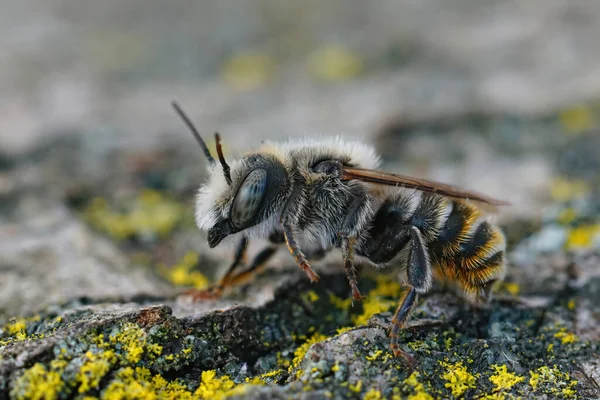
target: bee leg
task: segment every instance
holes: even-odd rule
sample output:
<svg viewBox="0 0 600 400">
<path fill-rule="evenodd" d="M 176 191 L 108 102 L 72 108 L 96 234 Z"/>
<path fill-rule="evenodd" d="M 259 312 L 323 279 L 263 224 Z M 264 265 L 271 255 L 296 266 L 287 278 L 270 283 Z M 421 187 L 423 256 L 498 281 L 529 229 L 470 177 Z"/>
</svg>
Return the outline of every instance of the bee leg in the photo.
<svg viewBox="0 0 600 400">
<path fill-rule="evenodd" d="M 292 255 L 295 259 L 300 268 L 306 273 L 309 278 L 311 282 L 318 282 L 320 278 L 318 274 L 311 268 L 304 254 L 300 248 L 298 244 L 292 227 L 286 224 L 283 225 L 285 239 L 288 249 Z"/>
<path fill-rule="evenodd" d="M 351 237 L 342 237 L 342 244 L 341 248 L 343 256 L 344 266 L 345 271 L 351 288 L 353 300 L 361 301 L 365 298 L 361 294 L 359 288 L 358 288 L 356 271 L 353 264 L 354 250 L 353 248 L 357 238 Z"/>
<path fill-rule="evenodd" d="M 409 290 L 402 300 L 393 318 L 393 327 L 390 335 L 391 339 L 391 349 L 395 356 L 400 356 L 406 359 L 412 366 L 415 360 L 407 353 L 398 346 L 398 334 L 400 330 L 404 325 L 412 309 L 416 303 L 419 292 L 427 292 L 431 283 L 431 270 L 426 246 L 418 228 L 414 226 L 407 228 L 410 235 L 410 243 L 407 267 L 407 273 Z"/>
<path fill-rule="evenodd" d="M 362 225 L 358 222 L 366 219 L 365 216 L 369 209 L 367 197 L 363 194 L 356 197 L 350 207 L 347 215 L 342 226 L 342 230 L 338 234 L 341 241 L 341 250 L 343 255 L 344 267 L 352 292 L 353 300 L 362 301 L 363 298 L 358 287 L 356 271 L 353 264 L 354 254 L 354 248 L 357 241 L 358 230 Z"/>
<path fill-rule="evenodd" d="M 398 341 L 398 336 L 400 329 L 402 329 L 406 320 L 415 304 L 418 297 L 416 290 L 411 286 L 403 297 L 400 304 L 395 313 L 392 323 L 392 329 L 390 334 L 391 342 L 390 347 L 395 357 L 404 357 L 410 365 L 414 365 L 414 358 L 409 354 L 400 348 Z"/>
<path fill-rule="evenodd" d="M 220 297 L 226 288 L 239 286 L 250 281 L 256 274 L 260 273 L 271 257 L 275 254 L 278 249 L 276 246 L 268 246 L 256 255 L 248 268 L 235 274 L 231 273 L 227 274 L 217 285 L 203 291 L 193 291 L 188 292 L 194 300 L 200 300 L 215 299 Z"/>
<path fill-rule="evenodd" d="M 203 290 L 192 289 L 183 293 L 186 295 L 190 295 L 194 300 L 207 299 L 215 299 L 220 297 L 225 287 L 229 285 L 229 282 L 236 269 L 245 261 L 248 244 L 248 239 L 244 236 L 238 243 L 233 261 L 230 265 L 227 271 L 217 284 L 212 285 L 208 288 Z"/>
<path fill-rule="evenodd" d="M 240 285 L 247 282 L 254 276 L 260 272 L 264 267 L 268 261 L 277 251 L 277 247 L 273 246 L 268 246 L 255 256 L 250 266 L 246 269 L 232 276 L 230 276 L 223 288 L 227 287 L 236 286 Z"/>
<path fill-rule="evenodd" d="M 410 236 L 410 245 L 408 259 L 407 271 L 408 283 L 420 293 L 426 292 L 430 289 L 432 278 L 430 263 L 428 254 L 428 250 L 425 244 L 418 228 L 414 226 L 408 228 Z"/>
</svg>

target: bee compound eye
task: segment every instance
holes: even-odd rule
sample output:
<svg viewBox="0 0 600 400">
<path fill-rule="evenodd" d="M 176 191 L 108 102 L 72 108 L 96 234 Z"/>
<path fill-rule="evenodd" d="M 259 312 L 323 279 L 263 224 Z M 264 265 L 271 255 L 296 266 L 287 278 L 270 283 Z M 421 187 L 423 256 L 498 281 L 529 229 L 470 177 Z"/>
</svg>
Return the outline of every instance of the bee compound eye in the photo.
<svg viewBox="0 0 600 400">
<path fill-rule="evenodd" d="M 241 229 L 247 226 L 255 216 L 263 199 L 267 184 L 267 172 L 263 169 L 255 169 L 247 175 L 236 195 L 231 210 L 230 220 L 236 228 Z"/>
</svg>

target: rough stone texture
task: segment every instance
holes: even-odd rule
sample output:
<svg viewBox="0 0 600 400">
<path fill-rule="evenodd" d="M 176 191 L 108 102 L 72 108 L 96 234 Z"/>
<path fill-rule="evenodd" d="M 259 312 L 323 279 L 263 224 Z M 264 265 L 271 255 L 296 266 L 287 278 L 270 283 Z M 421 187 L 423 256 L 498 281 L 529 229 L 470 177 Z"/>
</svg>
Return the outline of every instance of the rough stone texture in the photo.
<svg viewBox="0 0 600 400">
<path fill-rule="evenodd" d="M 275 299 L 258 308 L 239 305 L 220 308 L 184 315 L 178 303 L 138 299 L 135 303 L 84 304 L 75 301 L 42 313 L 25 321 L 24 336 L 6 334 L 0 362 L 0 388 L 15 397 L 33 395 L 39 390 L 56 389 L 56 383 L 31 378 L 35 365 L 44 365 L 50 373 L 58 373 L 64 384 L 57 388 L 61 393 L 105 396 L 119 390 L 155 393 L 151 378 L 138 371 L 134 378 L 123 378 L 123 371 L 134 367 L 142 369 L 151 377 L 159 375 L 170 381 L 177 379 L 186 389 L 165 386 L 163 395 L 192 394 L 203 381 L 206 398 L 235 395 L 241 398 L 330 397 L 338 398 L 370 396 L 392 397 L 429 394 L 437 397 L 495 395 L 502 397 L 518 395 L 527 398 L 543 396 L 592 398 L 597 395 L 597 369 L 600 281 L 599 277 L 580 277 L 577 288 L 567 284 L 559 291 L 536 294 L 545 284 L 540 280 L 519 296 L 502 296 L 485 309 L 475 309 L 448 293 L 433 293 L 420 303 L 409 326 L 402 336 L 401 343 L 416 358 L 417 366 L 411 371 L 405 363 L 389 355 L 387 334 L 391 313 L 376 314 L 366 322 L 336 336 L 336 328 L 354 326 L 357 317 L 369 311 L 339 303 L 349 295 L 343 275 L 327 275 L 321 284 L 312 286 L 298 276 L 275 293 Z M 368 296 L 381 296 L 383 283 L 362 279 L 363 287 L 373 287 Z M 218 376 L 228 375 L 217 385 L 205 373 L 214 370 Z M 562 264 L 552 271 L 560 279 L 565 274 L 566 265 Z M 89 382 L 89 390 L 81 391 L 84 383 Z M 599 255 L 588 255 L 596 264 Z M 88 371 L 86 381 L 80 371 Z M 255 287 L 269 282 L 259 280 Z"/>
<path fill-rule="evenodd" d="M 82 222 L 75 220 L 65 208 L 52 211 L 40 218 L 30 220 L 18 226 L 8 226 L 0 231 L 0 252 L 3 256 L 0 262 L 0 303 L 5 311 L 18 315 L 38 310 L 41 305 L 62 302 L 74 297 L 83 297 L 98 298 L 125 295 L 169 293 L 169 287 L 146 271 L 131 265 L 127 257 L 108 240 L 93 233 Z"/>
</svg>

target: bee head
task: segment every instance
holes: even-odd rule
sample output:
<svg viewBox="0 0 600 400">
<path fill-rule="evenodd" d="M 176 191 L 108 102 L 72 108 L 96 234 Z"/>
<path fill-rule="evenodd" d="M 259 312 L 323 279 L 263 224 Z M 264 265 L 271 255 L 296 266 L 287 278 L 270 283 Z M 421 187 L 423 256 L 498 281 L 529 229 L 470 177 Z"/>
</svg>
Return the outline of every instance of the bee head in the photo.
<svg viewBox="0 0 600 400">
<path fill-rule="evenodd" d="M 208 241 L 211 248 L 217 246 L 224 238 L 239 232 L 249 230 L 253 233 L 264 234 L 269 229 L 260 229 L 261 225 L 266 228 L 269 222 L 283 204 L 287 195 L 288 183 L 287 173 L 281 161 L 269 154 L 253 154 L 232 162 L 230 167 L 223 155 L 219 133 L 215 133 L 215 137 L 219 166 L 202 138 L 189 119 L 177 104 L 173 103 L 175 109 L 193 133 L 209 162 L 209 176 L 207 182 L 199 188 L 196 200 L 196 223 L 200 229 L 208 231 Z"/>
<path fill-rule="evenodd" d="M 196 200 L 196 223 L 200 229 L 208 231 L 208 241 L 210 247 L 214 247 L 227 237 L 239 232 L 248 231 L 248 236 L 257 235 L 261 236 L 270 231 L 268 227 L 273 221 L 277 211 L 283 206 L 288 190 L 288 179 L 283 164 L 273 156 L 266 154 L 254 154 L 232 162 L 229 175 L 231 180 L 229 184 L 225 174 L 215 165 L 211 170 L 207 182 L 199 188 Z"/>
</svg>

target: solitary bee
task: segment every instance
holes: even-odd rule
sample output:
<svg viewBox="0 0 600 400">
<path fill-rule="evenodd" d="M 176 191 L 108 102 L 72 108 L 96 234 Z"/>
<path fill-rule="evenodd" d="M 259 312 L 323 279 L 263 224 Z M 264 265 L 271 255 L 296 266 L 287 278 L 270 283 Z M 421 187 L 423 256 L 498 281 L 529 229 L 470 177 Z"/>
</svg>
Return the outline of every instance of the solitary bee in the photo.
<svg viewBox="0 0 600 400">
<path fill-rule="evenodd" d="M 195 220 L 199 228 L 208 232 L 208 242 L 211 249 L 227 238 L 233 236 L 239 238 L 234 261 L 218 285 L 198 295 L 219 295 L 225 287 L 236 284 L 261 268 L 275 252 L 278 244 L 285 243 L 296 262 L 312 282 L 317 282 L 319 277 L 307 260 L 337 248 L 341 249 L 344 266 L 354 300 L 362 300 L 354 266 L 357 257 L 378 268 L 395 265 L 400 267 L 402 280 L 406 289 L 394 316 L 391 334 L 391 349 L 395 356 L 401 356 L 412 362 L 412 357 L 398 346 L 398 335 L 418 297 L 430 289 L 434 273 L 462 288 L 467 298 L 475 302 L 487 301 L 493 283 L 504 276 L 505 240 L 501 231 L 491 223 L 477 203 L 493 207 L 508 204 L 482 195 L 431 181 L 377 171 L 379 157 L 372 148 L 362 143 L 339 139 L 309 139 L 279 143 L 265 143 L 258 150 L 228 164 L 223 157 L 219 135 L 215 134 L 218 164 L 191 122 L 177 105 L 172 104 L 192 131 L 210 163 L 208 180 L 197 192 Z M 244 258 L 248 242 L 251 238 L 268 238 L 272 244 L 259 253 L 245 270 L 235 273 Z"/>
</svg>

